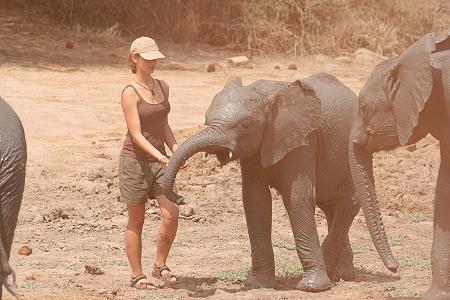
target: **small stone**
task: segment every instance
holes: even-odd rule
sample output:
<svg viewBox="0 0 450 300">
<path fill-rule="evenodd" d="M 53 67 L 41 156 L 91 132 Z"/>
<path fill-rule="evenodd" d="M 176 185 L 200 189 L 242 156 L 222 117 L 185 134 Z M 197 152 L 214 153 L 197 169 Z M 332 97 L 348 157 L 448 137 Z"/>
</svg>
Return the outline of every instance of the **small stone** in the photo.
<svg viewBox="0 0 450 300">
<path fill-rule="evenodd" d="M 104 273 L 104 271 L 99 268 L 99 267 L 91 265 L 85 265 L 85 273 L 87 273 L 93 275 L 103 275 Z"/>
<path fill-rule="evenodd" d="M 101 289 L 97 291 L 99 292 L 98 293 L 101 295 L 107 294 L 109 292 L 105 289 Z"/>
<path fill-rule="evenodd" d="M 59 219 L 69 219 L 69 217 L 67 213 L 62 210 L 63 209 L 57 208 L 59 209 L 52 209 L 49 213 L 42 215 L 42 218 L 44 222 L 52 222 Z"/>
<path fill-rule="evenodd" d="M 185 206 L 183 206 L 180 212 L 180 215 L 186 217 L 190 217 L 194 215 L 195 215 L 195 211 L 193 207 Z"/>
<path fill-rule="evenodd" d="M 249 64 L 249 60 L 247 56 L 234 56 L 236 57 L 231 57 L 227 59 L 227 64 L 230 66 L 235 67 L 247 65 Z"/>
<path fill-rule="evenodd" d="M 215 72 L 216 68 L 215 69 L 215 64 L 213 63 L 209 64 L 208 64 L 207 68 L 207 72 Z"/>
<path fill-rule="evenodd" d="M 298 70 L 298 69 L 295 63 L 291 63 L 290 65 L 289 63 L 288 70 Z"/>
<path fill-rule="evenodd" d="M 21 255 L 30 256 L 28 255 L 32 254 L 32 248 L 28 246 L 23 246 L 19 249 L 18 253 Z"/>
<path fill-rule="evenodd" d="M 111 294 L 115 296 L 118 294 L 118 289 L 114 289 L 110 291 Z"/>
<path fill-rule="evenodd" d="M 410 152 L 414 152 L 418 149 L 417 148 L 416 144 L 412 144 L 414 145 L 410 145 L 405 148 Z"/>
<path fill-rule="evenodd" d="M 350 57 L 346 56 L 339 56 L 334 59 L 338 62 L 347 63 L 351 63 L 351 61 L 352 61 Z"/>
<path fill-rule="evenodd" d="M 37 277 L 35 273 L 30 274 L 32 275 L 26 275 L 25 278 L 27 280 L 32 281 L 36 280 Z"/>
<path fill-rule="evenodd" d="M 280 66 L 279 65 L 275 65 L 274 68 L 275 69 L 279 70 L 280 68 Z"/>
</svg>

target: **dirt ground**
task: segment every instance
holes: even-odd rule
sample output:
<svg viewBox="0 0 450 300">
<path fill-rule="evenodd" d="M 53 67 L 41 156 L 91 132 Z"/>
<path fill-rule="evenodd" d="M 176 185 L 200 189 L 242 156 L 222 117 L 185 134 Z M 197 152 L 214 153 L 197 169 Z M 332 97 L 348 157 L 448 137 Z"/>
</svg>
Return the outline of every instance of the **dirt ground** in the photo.
<svg viewBox="0 0 450 300">
<path fill-rule="evenodd" d="M 17 271 L 18 292 L 25 299 L 170 299 L 202 298 L 221 299 L 374 299 L 418 297 L 426 290 L 431 280 L 430 253 L 432 234 L 432 202 L 439 159 L 438 143 L 429 136 L 415 146 L 377 154 L 374 162 L 378 193 L 390 244 L 401 265 L 400 273 L 392 274 L 384 267 L 375 250 L 361 213 L 355 219 L 350 234 L 358 274 L 355 282 L 339 282 L 329 291 L 313 294 L 295 290 L 295 286 L 302 274 L 286 212 L 278 196 L 274 191 L 273 240 L 279 286 L 275 289 L 247 290 L 243 282 L 250 265 L 249 245 L 240 193 L 241 186 L 239 164 L 235 162 L 218 168 L 216 159 L 199 154 L 191 159 L 189 168 L 181 172 L 177 179 L 181 192 L 187 199 L 187 205 L 181 208 L 182 217 L 168 263 L 181 281 L 176 287 L 162 287 L 155 291 L 137 291 L 126 286 L 130 272 L 124 248 L 123 235 L 127 217 L 125 207 L 116 201 L 119 195 L 117 173 L 118 156 L 126 129 L 119 101 L 121 89 L 133 78 L 125 63 L 128 46 L 132 38 L 106 38 L 99 33 L 92 33 L 94 42 L 80 35 L 41 20 L 30 22 L 0 11 L 0 94 L 16 111 L 21 118 L 26 132 L 29 152 L 26 187 L 10 261 Z M 169 82 L 172 108 L 170 123 L 180 142 L 201 128 L 206 110 L 213 96 L 222 88 L 229 77 L 240 76 L 246 85 L 258 79 L 291 80 L 302 78 L 316 72 L 330 72 L 358 93 L 375 64 L 384 59 L 363 49 L 344 57 L 332 58 L 321 56 L 297 58 L 278 56 L 252 58 L 251 68 L 232 68 L 227 66 L 226 57 L 241 54 L 199 45 L 183 45 L 161 42 L 161 49 L 168 56 L 154 75 Z M 149 203 L 143 239 L 143 263 L 148 274 L 153 261 L 155 246 L 155 233 L 160 222 L 158 208 Z M 326 222 L 318 209 L 317 222 L 321 239 L 326 235 Z M 105 274 L 93 275 L 85 272 L 87 266 L 98 266 Z M 30 256 L 18 255 L 19 247 L 30 246 L 33 252 Z M 217 63 L 217 72 L 206 73 L 208 63 Z M 74 40 L 74 49 L 65 48 L 65 40 Z M 297 63 L 298 71 L 287 70 L 290 62 Z"/>
</svg>

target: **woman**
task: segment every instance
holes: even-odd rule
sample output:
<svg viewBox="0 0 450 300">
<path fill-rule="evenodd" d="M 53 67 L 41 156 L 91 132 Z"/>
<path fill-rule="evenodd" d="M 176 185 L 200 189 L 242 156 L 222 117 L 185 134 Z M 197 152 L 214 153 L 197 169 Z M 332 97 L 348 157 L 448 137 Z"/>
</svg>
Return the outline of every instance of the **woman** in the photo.
<svg viewBox="0 0 450 300">
<path fill-rule="evenodd" d="M 170 110 L 170 105 L 168 101 L 169 87 L 163 80 L 159 80 L 152 77 L 158 59 L 164 58 L 154 40 L 148 37 L 140 37 L 132 43 L 129 56 L 129 63 L 131 70 L 135 75 L 134 81 L 123 89 L 121 103 L 128 130 L 120 156 L 119 169 L 120 201 L 127 204 L 128 216 L 128 222 L 125 233 L 125 243 L 127 256 L 131 266 L 132 272 L 130 286 L 137 288 L 155 288 L 147 279 L 143 272 L 141 263 L 142 247 L 142 231 L 145 214 L 145 205 L 149 197 L 157 200 L 161 211 L 162 223 L 158 231 L 156 253 L 152 275 L 168 283 L 175 283 L 177 279 L 166 265 L 167 257 L 176 234 L 178 223 L 178 206 L 167 199 L 164 195 L 160 181 L 169 162 L 165 149 L 165 142 L 173 154 L 177 150 L 178 146 L 168 122 L 168 114 Z"/>
</svg>

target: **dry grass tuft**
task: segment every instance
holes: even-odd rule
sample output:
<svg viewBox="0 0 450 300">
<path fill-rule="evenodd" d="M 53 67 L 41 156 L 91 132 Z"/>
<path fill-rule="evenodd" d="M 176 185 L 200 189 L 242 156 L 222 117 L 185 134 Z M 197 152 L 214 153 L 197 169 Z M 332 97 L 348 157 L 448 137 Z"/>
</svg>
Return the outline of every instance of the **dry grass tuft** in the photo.
<svg viewBox="0 0 450 300">
<path fill-rule="evenodd" d="M 37 15 L 45 15 L 71 27 L 80 26 L 79 35 L 80 40 L 88 40 L 99 35 L 114 36 L 121 33 L 132 35 L 144 34 L 169 38 L 176 42 L 204 42 L 212 45 L 246 52 L 250 54 L 269 54 L 280 53 L 298 56 L 318 53 L 335 56 L 352 52 L 359 48 L 366 48 L 382 55 L 391 56 L 398 54 L 406 47 L 426 32 L 440 32 L 449 29 L 448 18 L 450 11 L 450 2 L 442 0 L 394 0 L 254 0 L 245 1 L 235 0 L 224 1 L 204 0 L 181 1 L 177 0 L 136 0 L 132 1 L 122 0 L 41 0 L 27 1 L 11 0 L 6 5 L 19 11 L 31 18 Z M 102 30 L 86 28 L 108 28 Z"/>
</svg>

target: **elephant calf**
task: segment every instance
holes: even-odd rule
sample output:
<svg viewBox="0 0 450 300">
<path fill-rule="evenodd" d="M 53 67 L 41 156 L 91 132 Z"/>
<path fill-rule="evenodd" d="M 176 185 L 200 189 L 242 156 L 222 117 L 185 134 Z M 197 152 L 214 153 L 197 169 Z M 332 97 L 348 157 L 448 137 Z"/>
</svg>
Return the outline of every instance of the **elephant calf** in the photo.
<svg viewBox="0 0 450 300">
<path fill-rule="evenodd" d="M 296 288 L 307 291 L 321 291 L 331 288 L 330 276 L 333 280 L 354 279 L 353 256 L 348 237 L 349 228 L 360 207 L 355 200 L 348 160 L 348 145 L 350 129 L 357 109 L 357 96 L 330 74 L 321 73 L 293 83 L 264 80 L 259 80 L 248 86 L 243 86 L 240 78 L 230 79 L 222 91 L 215 96 L 206 114 L 207 128 L 186 140 L 172 157 L 164 179 L 166 191 L 171 191 L 177 171 L 189 157 L 200 151 L 216 154 L 221 165 L 239 158 L 242 172 L 242 195 L 251 246 L 252 268 L 246 283 L 255 287 L 275 287 L 274 256 L 271 239 L 272 201 L 269 186 L 280 192 L 289 216 L 298 254 L 304 269 L 304 275 Z M 325 212 L 329 232 L 321 248 L 314 217 L 316 204 Z"/>
<path fill-rule="evenodd" d="M 0 97 L 0 300 L 2 297 L 2 284 L 14 295 L 14 292 L 11 285 L 7 283 L 7 277 L 12 274 L 15 281 L 15 275 L 8 262 L 15 228 L 24 190 L 25 174 L 25 170 L 27 157 L 25 137 L 22 125 L 19 119 L 11 107 Z"/>
</svg>

